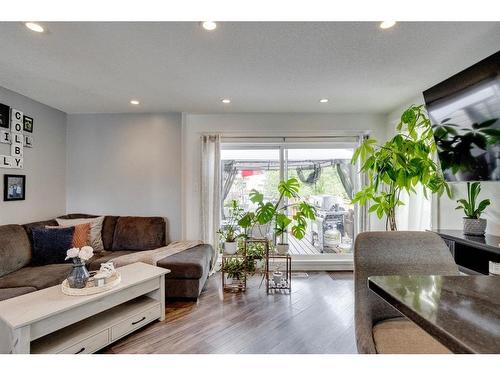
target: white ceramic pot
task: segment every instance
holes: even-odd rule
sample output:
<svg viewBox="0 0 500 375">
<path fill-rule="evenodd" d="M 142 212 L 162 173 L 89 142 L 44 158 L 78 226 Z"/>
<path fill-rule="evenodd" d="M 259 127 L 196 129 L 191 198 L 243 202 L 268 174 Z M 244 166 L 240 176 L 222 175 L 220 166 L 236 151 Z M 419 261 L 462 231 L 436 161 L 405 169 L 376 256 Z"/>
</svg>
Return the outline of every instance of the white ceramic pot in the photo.
<svg viewBox="0 0 500 375">
<path fill-rule="evenodd" d="M 224 253 L 229 255 L 236 254 L 237 250 L 238 250 L 237 243 L 238 242 L 224 242 Z"/>
<path fill-rule="evenodd" d="M 273 280 L 276 285 L 280 284 L 281 282 L 282 276 L 283 278 L 283 273 L 279 271 L 277 271 L 273 273 Z"/>
<path fill-rule="evenodd" d="M 487 220 L 485 219 L 473 219 L 465 217 L 463 219 L 463 231 L 465 235 L 484 236 L 487 224 Z"/>
<path fill-rule="evenodd" d="M 289 248 L 289 244 L 276 244 L 277 252 L 279 255 L 286 255 L 288 252 Z"/>
</svg>

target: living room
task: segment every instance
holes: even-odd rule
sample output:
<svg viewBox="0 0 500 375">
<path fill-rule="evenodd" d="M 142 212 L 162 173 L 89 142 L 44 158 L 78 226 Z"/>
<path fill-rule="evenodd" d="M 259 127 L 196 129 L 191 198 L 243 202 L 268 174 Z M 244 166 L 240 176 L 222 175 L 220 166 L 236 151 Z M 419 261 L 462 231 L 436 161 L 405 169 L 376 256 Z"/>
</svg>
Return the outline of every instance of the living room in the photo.
<svg viewBox="0 0 500 375">
<path fill-rule="evenodd" d="M 0 17 L 0 163 L 3 198 L 0 202 L 0 353 L 45 354 L 42 358 L 52 354 L 105 354 L 90 357 L 110 358 L 112 354 L 156 354 L 167 360 L 174 354 L 261 354 L 270 366 L 302 360 L 296 354 L 328 354 L 349 362 L 349 354 L 400 354 L 411 363 L 421 354 L 445 354 L 447 367 L 453 353 L 500 354 L 500 206 L 499 197 L 500 165 L 500 21 L 488 19 L 493 11 L 472 16 L 441 14 L 432 23 L 424 11 L 415 18 L 404 13 L 356 13 L 335 19 L 313 14 L 265 17 L 200 13 L 164 18 L 150 9 L 148 14 L 110 16 L 105 5 L 102 15 L 91 15 L 92 5 L 79 16 L 65 6 L 66 16 L 32 4 L 39 13 L 25 13 L 17 5 Z M 218 366 L 216 356 L 206 362 Z"/>
</svg>

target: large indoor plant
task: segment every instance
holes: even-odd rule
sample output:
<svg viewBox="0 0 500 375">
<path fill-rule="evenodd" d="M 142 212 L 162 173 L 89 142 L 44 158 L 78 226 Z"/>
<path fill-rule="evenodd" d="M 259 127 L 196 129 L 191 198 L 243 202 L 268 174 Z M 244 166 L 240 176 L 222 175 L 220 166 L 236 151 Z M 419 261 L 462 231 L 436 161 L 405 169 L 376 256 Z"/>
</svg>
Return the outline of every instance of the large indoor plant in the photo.
<svg viewBox="0 0 500 375">
<path fill-rule="evenodd" d="M 300 185 L 297 179 L 292 178 L 285 181 L 281 181 L 278 186 L 279 197 L 277 201 L 273 203 L 264 201 L 264 195 L 256 190 L 250 191 L 250 200 L 258 206 L 256 210 L 245 213 L 239 221 L 239 225 L 247 231 L 257 225 L 274 225 L 274 231 L 276 238 L 276 244 L 279 253 L 286 253 L 288 249 L 288 245 L 285 241 L 285 236 L 290 226 L 292 235 L 298 239 L 302 239 L 306 233 L 307 225 L 307 219 L 314 220 L 316 216 L 315 208 L 307 202 L 300 200 L 299 191 Z M 286 213 L 289 209 L 293 209 L 294 214 L 290 216 Z M 296 201 L 285 205 L 287 199 L 293 199 Z"/>
<path fill-rule="evenodd" d="M 460 199 L 456 202 L 460 204 L 455 209 L 463 209 L 465 216 L 463 219 L 463 230 L 465 235 L 476 235 L 481 236 L 485 234 L 486 227 L 487 223 L 486 219 L 481 219 L 480 216 L 485 209 L 490 203 L 490 199 L 485 199 L 478 203 L 477 204 L 477 199 L 481 190 L 480 182 L 467 182 L 467 199 Z"/>
<path fill-rule="evenodd" d="M 400 199 L 401 191 L 406 191 L 411 194 L 416 192 L 415 187 L 420 184 L 426 197 L 428 191 L 441 195 L 445 190 L 451 198 L 451 192 L 438 165 L 432 159 L 432 155 L 436 150 L 431 123 L 425 112 L 423 105 L 416 106 L 412 104 L 402 115 L 397 127 L 398 134 L 379 146 L 375 139 L 367 138 L 355 151 L 352 159 L 352 163 L 361 162 L 361 172 L 367 174 L 368 184 L 354 196 L 353 203 L 364 205 L 371 203 L 369 212 L 375 212 L 380 220 L 386 215 L 386 230 L 397 230 L 396 217 L 396 208 L 404 203 Z"/>
</svg>

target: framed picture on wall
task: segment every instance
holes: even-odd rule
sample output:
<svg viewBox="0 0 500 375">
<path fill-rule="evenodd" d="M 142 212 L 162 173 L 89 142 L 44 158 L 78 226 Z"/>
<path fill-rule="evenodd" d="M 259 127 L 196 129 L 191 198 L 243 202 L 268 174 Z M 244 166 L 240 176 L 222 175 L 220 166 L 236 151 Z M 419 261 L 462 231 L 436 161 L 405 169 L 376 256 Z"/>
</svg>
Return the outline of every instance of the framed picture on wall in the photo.
<svg viewBox="0 0 500 375">
<path fill-rule="evenodd" d="M 25 200 L 26 182 L 26 175 L 16 175 L 4 174 L 4 201 L 12 201 Z"/>
<path fill-rule="evenodd" d="M 4 104 L 0 103 L 0 128 L 10 129 L 10 107 Z"/>
<path fill-rule="evenodd" d="M 26 132 L 33 133 L 33 118 L 28 116 L 24 115 L 23 120 L 23 130 Z"/>
</svg>

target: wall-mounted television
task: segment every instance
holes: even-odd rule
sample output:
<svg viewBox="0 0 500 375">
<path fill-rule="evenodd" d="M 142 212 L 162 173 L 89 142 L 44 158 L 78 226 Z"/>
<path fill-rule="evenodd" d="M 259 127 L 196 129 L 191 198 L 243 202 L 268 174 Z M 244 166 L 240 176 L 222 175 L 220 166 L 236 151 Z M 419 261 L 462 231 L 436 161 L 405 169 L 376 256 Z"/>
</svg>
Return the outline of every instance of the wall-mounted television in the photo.
<svg viewBox="0 0 500 375">
<path fill-rule="evenodd" d="M 500 51 L 491 56 L 423 92 L 428 114 L 433 125 L 434 137 L 437 146 L 439 159 L 445 178 L 449 181 L 500 181 Z"/>
</svg>

